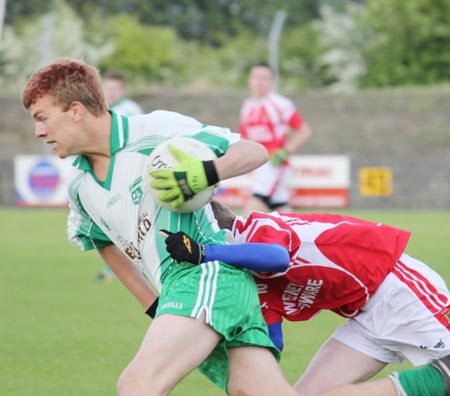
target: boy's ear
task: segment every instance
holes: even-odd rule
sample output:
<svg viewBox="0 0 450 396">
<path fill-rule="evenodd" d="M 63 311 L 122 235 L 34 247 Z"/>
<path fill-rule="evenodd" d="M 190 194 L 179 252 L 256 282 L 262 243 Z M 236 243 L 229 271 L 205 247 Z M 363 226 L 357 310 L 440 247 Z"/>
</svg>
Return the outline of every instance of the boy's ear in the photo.
<svg viewBox="0 0 450 396">
<path fill-rule="evenodd" d="M 87 109 L 85 107 L 81 102 L 75 101 L 70 105 L 70 107 L 69 111 L 71 112 L 73 117 L 75 121 L 79 121 L 82 117 Z"/>
</svg>

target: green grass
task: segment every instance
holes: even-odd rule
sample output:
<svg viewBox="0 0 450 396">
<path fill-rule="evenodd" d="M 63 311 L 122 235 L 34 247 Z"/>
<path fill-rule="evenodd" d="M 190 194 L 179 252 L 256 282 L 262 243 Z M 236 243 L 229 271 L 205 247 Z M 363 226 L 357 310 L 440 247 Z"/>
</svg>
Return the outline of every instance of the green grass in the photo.
<svg viewBox="0 0 450 396">
<path fill-rule="evenodd" d="M 97 272 L 103 267 L 96 252 L 82 253 L 66 241 L 66 210 L 1 209 L 0 214 L 0 249 L 2 256 L 0 268 L 0 374 L 1 394 L 9 396 L 69 396 L 73 395 L 106 396 L 114 395 L 117 378 L 137 350 L 146 329 L 150 322 L 134 298 L 116 281 L 105 283 L 96 281 Z M 407 252 L 425 262 L 438 271 L 448 281 L 450 277 L 450 216 L 447 212 L 347 211 L 349 214 L 410 229 L 413 233 Z M 293 382 L 298 378 L 319 346 L 344 319 L 325 312 L 307 323 L 286 323 L 285 330 L 286 347 L 281 364 L 288 379 Z M 173 396 L 217 396 L 223 393 L 196 372 L 186 378 L 173 392 Z"/>
</svg>

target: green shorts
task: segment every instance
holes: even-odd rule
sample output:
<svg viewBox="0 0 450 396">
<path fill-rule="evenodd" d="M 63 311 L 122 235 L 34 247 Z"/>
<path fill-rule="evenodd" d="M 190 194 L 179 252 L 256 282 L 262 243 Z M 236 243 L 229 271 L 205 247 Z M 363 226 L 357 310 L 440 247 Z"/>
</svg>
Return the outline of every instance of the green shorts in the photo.
<svg viewBox="0 0 450 396">
<path fill-rule="evenodd" d="M 226 391 L 229 367 L 229 357 L 227 349 L 232 347 L 249 346 L 259 346 L 269 348 L 278 360 L 279 352 L 269 338 L 268 331 L 261 312 L 256 285 L 250 273 L 215 261 L 196 266 L 185 264 L 175 264 L 170 267 L 164 281 L 156 315 L 171 314 L 197 318 L 206 313 L 206 322 L 212 326 L 215 331 L 222 335 L 223 339 L 205 361 L 198 367 L 201 372 L 219 387 Z"/>
</svg>

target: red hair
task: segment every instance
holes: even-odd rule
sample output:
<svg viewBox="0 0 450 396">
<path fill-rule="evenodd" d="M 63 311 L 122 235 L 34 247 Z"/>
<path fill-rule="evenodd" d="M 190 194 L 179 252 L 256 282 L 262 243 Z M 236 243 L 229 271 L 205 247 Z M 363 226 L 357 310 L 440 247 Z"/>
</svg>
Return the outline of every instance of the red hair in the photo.
<svg viewBox="0 0 450 396">
<path fill-rule="evenodd" d="M 93 115 L 99 116 L 107 112 L 107 108 L 103 94 L 99 72 L 96 68 L 81 61 L 66 58 L 56 61 L 36 71 L 31 77 L 26 85 L 22 95 L 22 100 L 25 108 L 29 109 L 37 100 L 46 95 L 51 95 L 56 105 L 62 107 L 64 111 L 68 110 L 73 102 L 77 101 L 83 104 Z"/>
</svg>

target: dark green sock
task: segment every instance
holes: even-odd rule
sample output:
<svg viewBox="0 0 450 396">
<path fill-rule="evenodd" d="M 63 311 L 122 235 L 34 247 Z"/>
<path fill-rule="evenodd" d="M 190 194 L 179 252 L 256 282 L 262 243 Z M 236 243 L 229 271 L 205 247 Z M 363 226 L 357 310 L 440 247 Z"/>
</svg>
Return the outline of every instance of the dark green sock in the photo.
<svg viewBox="0 0 450 396">
<path fill-rule="evenodd" d="M 438 370 L 428 364 L 427 366 L 422 367 L 401 372 L 398 373 L 398 380 L 408 396 L 445 396 L 446 392 L 445 384 L 444 380 Z"/>
</svg>

